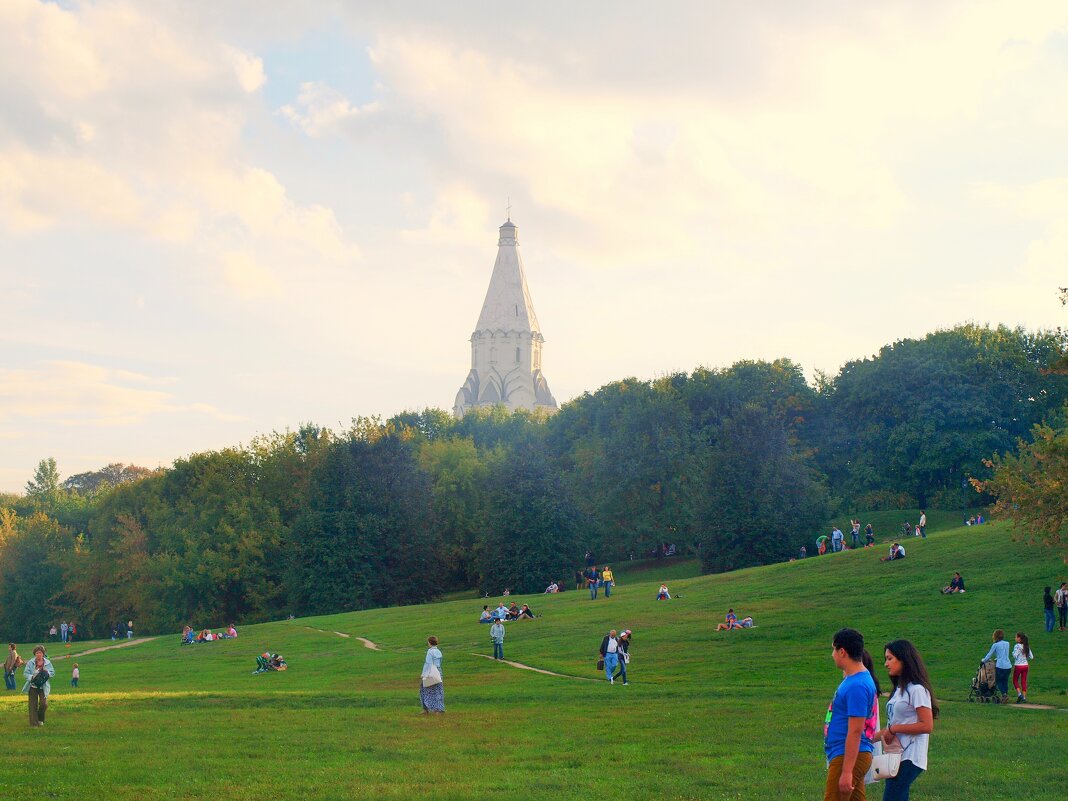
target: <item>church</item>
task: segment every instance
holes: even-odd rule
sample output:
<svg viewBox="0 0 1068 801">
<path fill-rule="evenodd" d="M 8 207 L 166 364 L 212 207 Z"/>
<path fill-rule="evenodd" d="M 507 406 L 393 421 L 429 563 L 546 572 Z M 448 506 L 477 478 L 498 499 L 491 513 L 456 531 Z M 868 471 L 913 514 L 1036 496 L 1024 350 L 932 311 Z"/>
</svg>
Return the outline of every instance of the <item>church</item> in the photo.
<svg viewBox="0 0 1068 801">
<path fill-rule="evenodd" d="M 517 229 L 509 218 L 499 229 L 498 251 L 489 286 L 476 327 L 471 337 L 471 369 L 464 384 L 457 394 L 453 410 L 457 419 L 475 407 L 502 405 L 511 411 L 519 409 L 556 411 L 558 407 L 542 372 L 542 354 L 544 341 L 528 290 L 518 244 Z"/>
</svg>

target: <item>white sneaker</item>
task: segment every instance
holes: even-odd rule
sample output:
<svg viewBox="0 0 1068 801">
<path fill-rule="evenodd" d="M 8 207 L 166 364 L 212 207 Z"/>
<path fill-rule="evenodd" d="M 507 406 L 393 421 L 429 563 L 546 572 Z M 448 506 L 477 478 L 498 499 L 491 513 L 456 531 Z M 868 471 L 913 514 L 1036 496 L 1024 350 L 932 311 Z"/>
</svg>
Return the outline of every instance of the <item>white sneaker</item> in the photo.
<svg viewBox="0 0 1068 801">
<path fill-rule="evenodd" d="M 614 684 L 614 678 L 610 678 L 609 681 L 610 684 Z"/>
</svg>

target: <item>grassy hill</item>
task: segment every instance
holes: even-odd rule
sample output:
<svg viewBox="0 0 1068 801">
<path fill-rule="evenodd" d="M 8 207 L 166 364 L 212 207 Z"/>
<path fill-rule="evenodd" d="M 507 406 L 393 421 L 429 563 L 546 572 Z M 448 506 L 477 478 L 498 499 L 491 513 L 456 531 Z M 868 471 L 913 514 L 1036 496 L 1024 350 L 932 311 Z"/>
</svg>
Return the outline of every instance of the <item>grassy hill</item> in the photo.
<svg viewBox="0 0 1068 801">
<path fill-rule="evenodd" d="M 862 630 L 881 670 L 881 644 L 898 636 L 913 639 L 927 660 L 943 711 L 932 740 L 929 772 L 916 783 L 914 797 L 928 799 L 1006 799 L 1050 795 L 1065 786 L 1063 743 L 1068 724 L 1068 634 L 1043 632 L 1041 587 L 1068 579 L 1060 554 L 1012 542 L 1002 524 L 981 527 L 935 530 L 926 541 L 909 540 L 907 560 L 881 564 L 884 548 L 862 550 L 715 576 L 670 579 L 671 602 L 653 600 L 665 570 L 623 566 L 613 598 L 590 601 L 586 592 L 513 598 L 531 604 L 540 619 L 508 624 L 506 658 L 564 675 L 548 676 L 489 661 L 488 627 L 476 623 L 481 603 L 474 599 L 245 626 L 238 640 L 180 648 L 176 636 L 80 657 L 81 688 L 68 688 L 71 660 L 59 659 L 47 726 L 34 731 L 26 727 L 25 696 L 7 692 L 0 703 L 9 737 L 0 754 L 0 784 L 13 796 L 44 792 L 55 799 L 316 799 L 629 798 L 686 799 L 819 798 L 823 788 L 822 720 L 838 679 L 829 654 L 833 631 L 848 624 Z M 1057 709 L 1024 709 L 967 704 L 968 685 L 995 627 L 1028 632 L 1034 652 L 1030 699 Z M 417 684 L 428 634 L 441 638 L 448 714 L 430 719 L 419 714 Z M 634 630 L 630 687 L 594 680 L 597 646 L 609 627 Z M 282 652 L 291 661 L 288 673 L 252 675 L 255 655 L 266 648 Z M 713 630 L 728 606 L 757 620 L 755 630 L 716 634 Z M 963 571 L 970 592 L 950 598 L 938 594 L 953 570 Z M 379 651 L 366 649 L 356 636 L 378 643 Z"/>
</svg>

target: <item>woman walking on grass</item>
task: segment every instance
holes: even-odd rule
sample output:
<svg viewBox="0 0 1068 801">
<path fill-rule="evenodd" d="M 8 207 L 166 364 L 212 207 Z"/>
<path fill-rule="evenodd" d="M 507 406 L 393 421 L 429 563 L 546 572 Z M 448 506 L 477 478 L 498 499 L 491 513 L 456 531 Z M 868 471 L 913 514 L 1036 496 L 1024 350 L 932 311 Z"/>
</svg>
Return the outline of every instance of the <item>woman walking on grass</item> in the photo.
<svg viewBox="0 0 1068 801">
<path fill-rule="evenodd" d="M 887 704 L 887 727 L 877 732 L 875 736 L 883 741 L 884 747 L 894 750 L 901 748 L 901 762 L 896 776 L 885 780 L 883 801 L 908 801 L 911 785 L 927 767 L 928 746 L 934 719 L 938 717 L 939 711 L 925 666 L 919 653 L 912 643 L 906 640 L 896 640 L 886 645 L 884 653 L 885 663 L 894 690 Z"/>
<path fill-rule="evenodd" d="M 1001 702 L 1007 700 L 1008 677 L 1012 671 L 1012 663 L 1010 659 L 1010 648 L 1004 637 L 1003 629 L 996 629 L 992 636 L 993 644 L 980 662 L 986 662 L 993 657 L 995 661 L 995 675 L 996 687 L 1001 696 Z"/>
<path fill-rule="evenodd" d="M 441 674 L 442 654 L 438 647 L 438 637 L 430 636 L 427 641 L 428 647 L 424 664 L 420 688 L 420 698 L 424 714 L 445 712 L 443 685 Z"/>
<path fill-rule="evenodd" d="M 1013 660 L 1013 685 L 1018 694 L 1017 703 L 1026 703 L 1027 682 L 1029 666 L 1029 660 L 1034 658 L 1029 646 L 1029 640 L 1023 632 L 1018 632 L 1015 637 L 1016 641 L 1012 654 Z"/>
<path fill-rule="evenodd" d="M 42 646 L 35 646 L 33 653 L 33 660 L 27 663 L 24 672 L 26 682 L 22 691 L 28 694 L 29 710 L 29 726 L 34 727 L 44 726 L 50 691 L 50 679 L 55 676 L 55 671 Z"/>
</svg>

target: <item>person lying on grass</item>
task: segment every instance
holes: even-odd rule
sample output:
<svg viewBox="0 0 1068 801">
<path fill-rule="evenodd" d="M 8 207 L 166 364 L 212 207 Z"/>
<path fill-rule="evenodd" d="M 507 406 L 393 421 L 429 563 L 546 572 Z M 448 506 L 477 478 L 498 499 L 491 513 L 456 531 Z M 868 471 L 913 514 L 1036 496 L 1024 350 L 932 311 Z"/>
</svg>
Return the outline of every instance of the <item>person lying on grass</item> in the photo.
<svg viewBox="0 0 1068 801">
<path fill-rule="evenodd" d="M 946 587 L 942 588 L 941 592 L 944 594 L 965 593 L 965 587 L 963 579 L 960 572 L 955 572 L 950 584 Z"/>
</svg>

